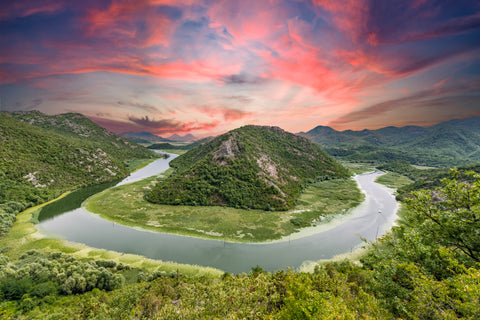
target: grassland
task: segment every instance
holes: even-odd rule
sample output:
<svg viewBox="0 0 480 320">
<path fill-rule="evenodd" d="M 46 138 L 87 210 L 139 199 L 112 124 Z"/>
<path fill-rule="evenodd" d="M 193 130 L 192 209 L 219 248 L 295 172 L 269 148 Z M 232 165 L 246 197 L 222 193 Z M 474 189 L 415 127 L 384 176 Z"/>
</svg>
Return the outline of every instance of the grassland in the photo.
<svg viewBox="0 0 480 320">
<path fill-rule="evenodd" d="M 414 182 L 414 181 L 407 177 L 403 175 L 393 172 L 387 172 L 386 174 L 379 177 L 375 180 L 376 182 L 384 185 L 390 188 L 394 189 L 398 189 Z"/>
<path fill-rule="evenodd" d="M 374 168 L 371 163 L 358 163 L 352 162 L 340 161 L 340 165 L 341 164 L 352 172 L 356 174 L 359 174 L 373 171 L 375 169 Z"/>
<path fill-rule="evenodd" d="M 130 172 L 133 172 L 138 170 L 146 166 L 154 161 L 159 160 L 155 158 L 151 159 L 145 159 L 141 158 L 143 159 L 130 159 L 125 161 L 125 163 L 127 166 Z"/>
<path fill-rule="evenodd" d="M 155 178 L 151 178 L 142 181 L 105 190 L 87 200 L 85 204 L 89 211 L 100 214 L 104 218 L 125 225 L 158 231 L 198 237 L 236 242 L 259 242 L 278 239 L 298 231 L 302 227 L 309 226 L 323 220 L 327 220 L 334 215 L 346 213 L 349 208 L 355 207 L 363 201 L 363 195 L 358 188 L 356 182 L 350 179 L 340 179 L 318 182 L 307 187 L 299 198 L 294 208 L 288 211 L 278 211 L 248 210 L 217 206 L 176 206 L 152 204 L 144 199 L 145 194 L 156 182 Z"/>
<path fill-rule="evenodd" d="M 196 276 L 201 275 L 222 275 L 221 271 L 213 268 L 167 262 L 159 260 L 148 259 L 142 256 L 121 253 L 100 249 L 92 248 L 85 245 L 66 241 L 58 239 L 45 238 L 37 229 L 31 221 L 34 216 L 38 214 L 42 207 L 58 199 L 54 200 L 35 207 L 30 208 L 17 215 L 17 219 L 8 234 L 0 238 L 0 253 L 9 257 L 11 261 L 18 259 L 21 255 L 29 250 L 34 249 L 46 252 L 61 252 L 69 254 L 78 259 L 92 260 L 93 259 L 106 259 L 124 263 L 134 267 L 152 271 L 179 272 L 186 275 Z M 66 196 L 67 193 L 60 197 Z"/>
</svg>

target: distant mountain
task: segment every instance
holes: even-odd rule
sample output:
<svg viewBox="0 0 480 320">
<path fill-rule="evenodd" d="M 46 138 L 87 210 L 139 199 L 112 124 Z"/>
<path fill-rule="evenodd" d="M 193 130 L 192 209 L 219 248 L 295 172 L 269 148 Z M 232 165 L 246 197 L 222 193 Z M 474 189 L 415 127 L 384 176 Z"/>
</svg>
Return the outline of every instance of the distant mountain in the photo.
<svg viewBox="0 0 480 320">
<path fill-rule="evenodd" d="M 447 122 L 431 127 L 426 134 L 406 144 L 403 144 L 402 147 L 409 150 L 421 151 L 430 150 L 456 158 L 469 159 L 479 159 L 478 155 L 480 151 L 480 120 L 477 119 L 476 126 L 470 126 L 473 122 L 464 123 L 462 122 Z"/>
<path fill-rule="evenodd" d="M 26 204 L 38 204 L 54 197 L 65 191 L 87 185 L 91 185 L 115 180 L 127 176 L 129 172 L 125 160 L 136 158 L 152 158 L 156 156 L 152 151 L 118 136 L 107 130 L 97 125 L 81 114 L 71 113 L 54 116 L 48 116 L 37 111 L 27 112 L 0 113 L 0 203 L 14 201 Z"/>
<path fill-rule="evenodd" d="M 138 143 L 144 143 L 148 144 L 149 143 L 165 142 L 169 142 L 173 141 L 153 134 L 149 132 L 135 132 L 131 131 L 129 132 L 120 133 L 119 136 L 123 137 L 133 142 Z"/>
<path fill-rule="evenodd" d="M 299 135 L 304 136 L 316 143 L 323 146 L 359 145 L 393 146 L 410 141 L 422 135 L 428 131 L 424 128 L 415 126 L 408 126 L 399 128 L 391 126 L 375 130 L 369 130 L 367 129 L 359 131 L 348 130 L 342 131 L 337 131 L 329 127 L 323 126 L 317 126 L 317 127 L 307 132 L 300 132 Z"/>
<path fill-rule="evenodd" d="M 438 166 L 452 166 L 480 162 L 480 117 L 457 119 L 441 123 L 434 126 L 425 128 L 416 126 L 396 127 L 387 127 L 375 130 L 351 131 L 353 130 L 337 131 L 329 127 L 319 126 L 307 132 L 297 133 L 324 147 L 329 154 L 346 160 L 384 162 L 396 160 L 404 160 L 414 164 L 420 164 Z"/>
<path fill-rule="evenodd" d="M 191 134 L 184 135 L 186 136 L 181 136 L 177 134 L 174 134 L 169 137 L 168 136 L 168 140 L 178 142 L 192 142 L 196 140 L 198 139 L 193 135 Z"/>
<path fill-rule="evenodd" d="M 178 145 L 180 144 L 162 143 L 158 143 L 152 144 L 146 148 L 149 148 L 147 149 L 160 150 L 190 150 L 207 142 L 212 140 L 214 138 L 212 137 L 207 137 L 188 144 L 184 144 Z"/>
<path fill-rule="evenodd" d="M 307 139 L 284 131 L 277 127 L 245 126 L 217 137 L 195 148 L 171 161 L 170 165 L 176 169 L 175 173 L 159 183 L 146 198 L 150 201 L 157 203 L 191 205 L 217 205 L 243 208 L 270 209 L 288 209 L 293 205 L 304 185 L 308 182 L 317 179 L 328 179 L 349 176 L 347 170 Z"/>
</svg>

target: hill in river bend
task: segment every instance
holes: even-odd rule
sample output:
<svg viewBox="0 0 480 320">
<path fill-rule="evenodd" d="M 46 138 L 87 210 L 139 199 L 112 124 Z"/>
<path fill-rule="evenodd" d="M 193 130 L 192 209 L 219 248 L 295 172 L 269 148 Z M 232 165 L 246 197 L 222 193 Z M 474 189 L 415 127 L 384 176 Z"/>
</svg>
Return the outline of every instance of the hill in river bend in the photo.
<svg viewBox="0 0 480 320">
<path fill-rule="evenodd" d="M 87 118 L 80 114 L 70 113 L 53 116 L 46 115 L 37 111 L 25 112 L 0 113 L 0 204 L 10 201 L 14 201 L 28 205 L 41 203 L 54 197 L 67 190 L 89 185 L 115 180 L 127 176 L 129 171 L 124 161 L 135 158 L 152 158 L 156 156 L 153 152 L 145 148 L 120 137 L 97 125 Z"/>
<path fill-rule="evenodd" d="M 147 200 L 156 203 L 176 205 L 215 205 L 245 208 L 286 210 L 292 206 L 305 185 L 314 179 L 329 179 L 349 176 L 349 172 L 314 144 L 307 139 L 284 131 L 278 127 L 244 126 L 217 137 L 177 158 L 169 164 L 177 170 L 174 174 L 159 182 L 147 196 Z"/>
</svg>

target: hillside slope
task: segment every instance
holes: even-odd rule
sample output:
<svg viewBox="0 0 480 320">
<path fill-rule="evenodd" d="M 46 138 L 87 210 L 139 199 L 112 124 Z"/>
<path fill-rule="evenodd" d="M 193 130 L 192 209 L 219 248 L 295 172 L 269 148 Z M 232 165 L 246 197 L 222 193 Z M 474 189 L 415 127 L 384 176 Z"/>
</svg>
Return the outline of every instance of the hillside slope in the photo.
<svg viewBox="0 0 480 320">
<path fill-rule="evenodd" d="M 314 179 L 327 179 L 349 176 L 348 171 L 337 163 L 309 140 L 284 131 L 277 127 L 245 126 L 222 135 L 200 146 L 173 160 L 170 165 L 176 169 L 176 173 L 158 184 L 146 198 L 151 202 L 167 204 L 200 205 L 218 205 L 242 208 L 273 209 L 287 209 L 293 205 L 303 186 Z"/>
<path fill-rule="evenodd" d="M 13 112 L 8 115 L 25 123 L 54 132 L 66 138 L 73 138 L 83 144 L 87 144 L 93 147 L 101 147 L 102 150 L 120 160 L 125 160 L 135 158 L 152 158 L 152 152 L 143 147 L 131 142 L 127 138 L 120 137 L 95 123 L 83 115 L 78 113 L 66 113 L 52 116 L 44 114 L 38 111 L 32 111 L 28 112 Z"/>
<path fill-rule="evenodd" d="M 29 112 L 25 113 L 0 113 L 0 203 L 11 201 L 19 202 L 28 205 L 41 203 L 69 189 L 115 180 L 126 176 L 129 171 L 124 161 L 133 158 L 152 158 L 156 156 L 153 152 L 117 136 L 92 122 L 80 114 L 65 114 L 57 116 L 48 116 L 38 112 Z"/>
</svg>

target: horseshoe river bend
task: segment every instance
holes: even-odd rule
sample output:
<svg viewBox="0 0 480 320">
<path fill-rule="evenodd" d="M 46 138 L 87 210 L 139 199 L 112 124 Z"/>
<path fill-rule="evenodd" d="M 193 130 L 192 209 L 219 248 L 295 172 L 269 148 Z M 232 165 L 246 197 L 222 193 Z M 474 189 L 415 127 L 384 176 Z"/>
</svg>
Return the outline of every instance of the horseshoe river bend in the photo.
<svg viewBox="0 0 480 320">
<path fill-rule="evenodd" d="M 126 253 L 141 255 L 150 258 L 187 264 L 214 267 L 230 273 L 248 272 L 257 265 L 268 271 L 290 268 L 297 268 L 304 264 L 323 259 L 329 259 L 337 255 L 350 252 L 364 244 L 364 239 L 371 242 L 390 229 L 395 220 L 398 206 L 391 190 L 375 182 L 376 178 L 384 173 L 378 171 L 356 175 L 354 178 L 366 196 L 364 202 L 357 207 L 352 209 L 345 215 L 334 220 L 327 225 L 302 229 L 300 232 L 276 241 L 257 243 L 235 243 L 218 240 L 211 240 L 144 230 L 121 225 L 103 219 L 82 207 L 80 202 L 74 209 L 60 210 L 47 216 L 40 214 L 38 228 L 40 232 L 46 236 L 85 244 L 92 247 Z M 138 181 L 154 175 L 159 175 L 169 167 L 169 162 L 177 155 L 171 154 L 168 159 L 160 159 L 133 173 L 116 185 Z"/>
</svg>

